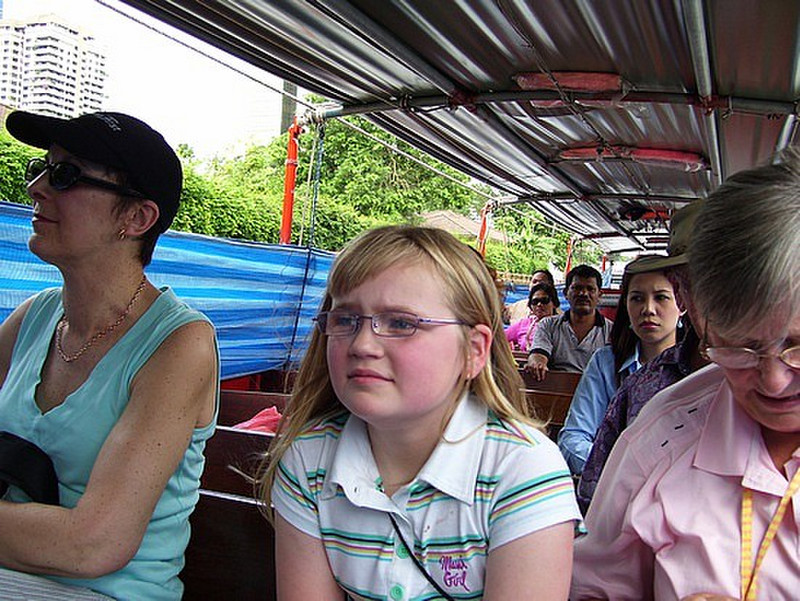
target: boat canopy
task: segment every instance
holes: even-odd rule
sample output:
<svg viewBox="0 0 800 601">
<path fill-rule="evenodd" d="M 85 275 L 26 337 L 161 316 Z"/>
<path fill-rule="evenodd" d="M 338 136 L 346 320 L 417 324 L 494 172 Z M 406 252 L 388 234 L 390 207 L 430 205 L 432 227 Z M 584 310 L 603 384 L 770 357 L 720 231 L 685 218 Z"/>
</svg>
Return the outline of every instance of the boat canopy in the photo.
<svg viewBox="0 0 800 601">
<path fill-rule="evenodd" d="M 607 252 L 657 251 L 665 248 L 671 211 L 696 198 L 704 197 L 732 173 L 764 162 L 796 139 L 798 98 L 800 94 L 800 2 L 780 0 L 634 0 L 627 2 L 568 0 L 124 0 L 128 4 L 335 103 L 321 117 L 359 113 L 403 140 L 499 191 L 497 204 L 530 203 L 554 223 L 581 238 L 594 240 Z"/>
</svg>

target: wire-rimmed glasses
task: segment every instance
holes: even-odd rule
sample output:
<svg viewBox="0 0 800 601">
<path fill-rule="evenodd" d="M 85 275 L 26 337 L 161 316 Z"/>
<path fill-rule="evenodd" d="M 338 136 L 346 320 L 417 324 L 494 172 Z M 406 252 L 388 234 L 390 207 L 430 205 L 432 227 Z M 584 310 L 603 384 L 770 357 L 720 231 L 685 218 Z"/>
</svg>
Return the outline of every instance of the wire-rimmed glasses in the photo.
<svg viewBox="0 0 800 601">
<path fill-rule="evenodd" d="M 330 337 L 341 337 L 354 335 L 360 327 L 362 320 L 369 320 L 374 334 L 381 337 L 396 338 L 412 336 L 418 329 L 421 324 L 432 325 L 467 325 L 463 321 L 453 318 L 430 318 L 404 312 L 394 311 L 377 313 L 372 315 L 363 315 L 342 311 L 326 311 L 318 314 L 314 319 L 320 332 Z"/>
</svg>

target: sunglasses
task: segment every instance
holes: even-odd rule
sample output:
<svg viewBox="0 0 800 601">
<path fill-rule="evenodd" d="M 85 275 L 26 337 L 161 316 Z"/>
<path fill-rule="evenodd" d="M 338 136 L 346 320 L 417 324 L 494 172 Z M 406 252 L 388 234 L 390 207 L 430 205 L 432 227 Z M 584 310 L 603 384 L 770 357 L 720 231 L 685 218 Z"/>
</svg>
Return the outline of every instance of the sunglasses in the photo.
<svg viewBox="0 0 800 601">
<path fill-rule="evenodd" d="M 529 301 L 529 306 L 544 305 L 548 304 L 552 301 L 548 298 L 534 298 Z"/>
<path fill-rule="evenodd" d="M 80 167 L 68 162 L 61 162 L 51 163 L 42 158 L 33 158 L 28 162 L 25 173 L 25 181 L 29 185 L 41 176 L 44 172 L 48 172 L 48 183 L 53 189 L 61 191 L 66 190 L 78 182 L 116 192 L 125 196 L 140 198 L 148 198 L 144 194 L 133 189 L 111 182 L 87 176 L 82 174 Z"/>
</svg>

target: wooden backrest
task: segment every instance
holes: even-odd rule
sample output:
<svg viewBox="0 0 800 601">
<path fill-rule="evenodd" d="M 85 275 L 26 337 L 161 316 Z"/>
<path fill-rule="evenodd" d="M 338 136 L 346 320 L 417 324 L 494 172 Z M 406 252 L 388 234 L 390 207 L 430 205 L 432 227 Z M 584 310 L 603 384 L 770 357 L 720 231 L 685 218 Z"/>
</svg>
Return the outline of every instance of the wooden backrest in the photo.
<svg viewBox="0 0 800 601">
<path fill-rule="evenodd" d="M 513 350 L 512 353 L 517 363 L 517 366 L 521 369 L 525 367 L 529 355 L 528 352 L 520 350 Z"/>
<path fill-rule="evenodd" d="M 192 530 L 190 541 L 186 553 L 186 563 L 181 575 L 185 588 L 183 601 L 201 601 L 231 599 L 238 601 L 274 601 L 277 597 L 276 592 L 274 544 L 274 531 L 261 513 L 255 501 L 249 498 L 201 489 L 198 503 L 190 519 Z"/>
<path fill-rule="evenodd" d="M 218 421 L 219 425 L 230 426 L 249 420 L 261 410 L 274 406 L 283 414 L 291 395 L 287 393 L 231 390 L 221 390 L 220 407 Z"/>
<path fill-rule="evenodd" d="M 297 374 L 297 370 L 288 369 L 290 370 L 270 370 L 260 373 L 259 389 L 265 391 L 280 392 L 287 393 L 292 391 Z"/>
<path fill-rule="evenodd" d="M 555 439 L 558 432 L 564 424 L 574 391 L 583 374 L 570 372 L 549 371 L 545 379 L 541 382 L 535 381 L 530 373 L 520 370 L 525 386 L 525 392 L 529 406 L 536 417 L 548 422 L 548 430 L 551 437 Z"/>
<path fill-rule="evenodd" d="M 253 485 L 240 474 L 231 467 L 253 476 L 261 458 L 275 436 L 260 432 L 236 429 L 224 426 L 218 426 L 213 436 L 207 441 L 205 450 L 206 464 L 201 480 L 201 487 L 208 490 L 249 497 L 253 497 Z"/>
<path fill-rule="evenodd" d="M 261 457 L 275 437 L 271 434 L 218 426 L 214 435 L 207 441 L 205 450 L 206 464 L 201 480 L 200 499 L 190 519 L 192 531 L 186 554 L 186 564 L 181 574 L 185 587 L 184 601 L 205 601 L 211 599 L 235 599 L 239 601 L 272 601 L 276 599 L 275 580 L 274 533 L 253 497 L 254 493 L 252 483 L 231 468 L 231 465 L 248 474 L 254 474 Z"/>
</svg>

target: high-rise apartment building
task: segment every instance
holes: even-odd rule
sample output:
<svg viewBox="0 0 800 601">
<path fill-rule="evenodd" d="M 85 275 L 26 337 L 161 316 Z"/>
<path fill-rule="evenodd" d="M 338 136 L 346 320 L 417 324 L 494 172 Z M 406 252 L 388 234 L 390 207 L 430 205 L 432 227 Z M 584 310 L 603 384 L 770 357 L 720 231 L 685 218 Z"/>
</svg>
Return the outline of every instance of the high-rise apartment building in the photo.
<svg viewBox="0 0 800 601">
<path fill-rule="evenodd" d="M 69 118 L 88 112 L 102 110 L 105 98 L 106 58 L 104 50 L 93 37 L 70 25 L 54 14 L 23 21 L 0 21 L 0 103 L 17 108 L 58 117 Z"/>
</svg>

